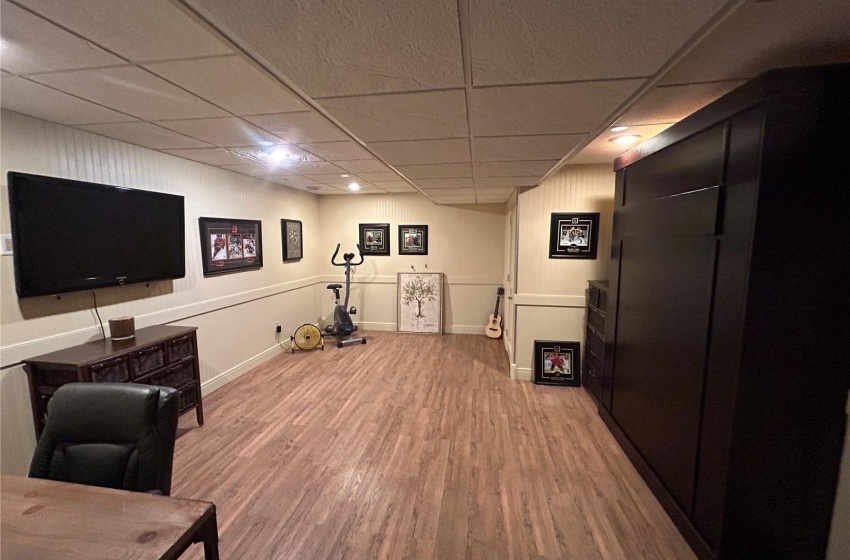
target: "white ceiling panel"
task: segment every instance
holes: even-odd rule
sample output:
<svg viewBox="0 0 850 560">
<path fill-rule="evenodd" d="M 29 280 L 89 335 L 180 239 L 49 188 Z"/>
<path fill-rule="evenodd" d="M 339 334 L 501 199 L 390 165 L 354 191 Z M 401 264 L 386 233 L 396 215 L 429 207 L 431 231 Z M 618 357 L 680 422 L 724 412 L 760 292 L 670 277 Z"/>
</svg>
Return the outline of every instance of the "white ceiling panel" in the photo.
<svg viewBox="0 0 850 560">
<path fill-rule="evenodd" d="M 320 104 L 346 127 L 365 142 L 380 141 L 468 137 L 467 114 L 464 90 L 440 91 L 321 99 Z"/>
<path fill-rule="evenodd" d="M 55 88 L 146 120 L 213 117 L 227 115 L 222 110 L 138 67 L 115 67 L 97 70 L 87 70 L 36 75 L 32 79 Z"/>
<path fill-rule="evenodd" d="M 472 178 L 446 178 L 444 179 L 418 179 L 413 182 L 420 188 L 425 189 L 445 189 L 468 188 L 473 188 L 473 182 Z"/>
<path fill-rule="evenodd" d="M 4 0 L 0 4 L 0 20 L 2 27 L 3 50 L 0 65 L 2 69 L 15 74 L 89 68 L 125 64 L 124 60 L 66 31 L 39 17 Z"/>
<path fill-rule="evenodd" d="M 169 149 L 200 148 L 215 147 L 207 143 L 197 140 L 147 122 L 134 122 L 130 123 L 95 124 L 78 127 L 84 130 L 133 144 L 156 150 Z"/>
<path fill-rule="evenodd" d="M 475 138 L 476 162 L 499 162 L 529 160 L 543 160 L 560 159 L 585 138 L 586 134 L 521 136 Z"/>
<path fill-rule="evenodd" d="M 504 162 L 478 162 L 475 166 L 475 173 L 476 177 L 528 176 L 535 175 L 542 176 L 550 170 L 554 165 L 558 163 L 558 160 L 546 160 L 542 161 L 526 161 Z"/>
<path fill-rule="evenodd" d="M 586 164 L 605 163 L 612 164 L 618 156 L 635 147 L 641 142 L 645 141 L 670 127 L 673 123 L 631 126 L 628 130 L 616 133 L 606 131 L 596 138 L 567 162 L 570 164 Z M 612 138 L 626 135 L 637 135 L 641 137 L 638 142 L 628 145 L 621 145 L 608 141 Z"/>
<path fill-rule="evenodd" d="M 405 181 L 377 181 L 372 184 L 378 187 L 386 190 L 392 192 L 409 192 L 417 190 Z"/>
<path fill-rule="evenodd" d="M 376 159 L 363 159 L 361 160 L 340 160 L 333 162 L 338 166 L 352 173 L 367 172 L 382 172 L 390 171 L 389 167 L 388 167 Z"/>
<path fill-rule="evenodd" d="M 397 170 L 409 179 L 447 178 L 462 177 L 472 177 L 472 167 L 470 163 L 454 163 L 450 164 L 409 165 L 396 166 Z"/>
<path fill-rule="evenodd" d="M 348 140 L 349 141 L 310 143 L 305 143 L 299 144 L 299 147 L 323 159 L 330 161 L 345 160 L 368 159 L 374 159 L 372 155 L 361 146 L 352 141 Z"/>
<path fill-rule="evenodd" d="M 192 137 L 208 142 L 217 146 L 226 147 L 249 146 L 275 144 L 283 144 L 282 140 L 237 117 L 179 120 L 158 122 L 159 125 Z"/>
<path fill-rule="evenodd" d="M 167 0 L 74 0 L 72 5 L 68 0 L 18 0 L 26 7 L 115 53 L 132 61 L 147 61 L 229 54 L 230 49 L 178 9 Z"/>
<path fill-rule="evenodd" d="M 422 191 L 429 195 L 434 196 L 467 196 L 474 195 L 474 189 L 470 188 L 422 188 Z"/>
<path fill-rule="evenodd" d="M 474 186 L 478 189 L 514 187 L 534 186 L 539 182 L 540 178 L 539 176 L 532 176 L 530 177 L 504 177 L 476 178 L 474 181 Z"/>
<path fill-rule="evenodd" d="M 345 186 L 352 182 L 356 182 L 365 184 L 367 181 L 356 175 L 351 175 L 348 177 L 342 177 L 340 173 L 323 173 L 315 174 L 307 173 L 302 176 L 320 183 L 329 184 L 341 183 Z"/>
<path fill-rule="evenodd" d="M 745 79 L 751 78 L 770 68 L 846 62 L 850 62 L 850 10 L 847 0 L 777 0 L 746 3 L 727 19 L 662 78 L 661 85 Z"/>
<path fill-rule="evenodd" d="M 239 56 L 219 57 L 147 64 L 145 68 L 207 100 L 237 115 L 251 115 L 267 113 L 282 113 L 294 111 L 307 111 L 308 109 L 281 85 L 269 78 Z"/>
<path fill-rule="evenodd" d="M 670 123 L 677 122 L 730 91 L 744 82 L 732 81 L 730 82 L 716 82 L 675 86 L 666 86 L 653 88 L 622 116 L 617 120 L 617 124 L 628 125 L 636 125 Z"/>
<path fill-rule="evenodd" d="M 592 131 L 642 84 L 644 80 L 618 80 L 614 81 L 487 88 L 473 90 L 473 123 L 476 137 L 481 136 L 570 133 L 588 133 Z"/>
<path fill-rule="evenodd" d="M 288 176 L 293 174 L 289 171 L 278 167 L 273 164 L 247 163 L 242 164 L 234 164 L 220 165 L 220 167 L 226 169 L 239 173 L 256 177 L 281 176 Z"/>
<path fill-rule="evenodd" d="M 387 171 L 382 172 L 361 172 L 357 174 L 361 179 L 372 182 L 377 181 L 391 181 L 398 180 L 399 176 L 395 172 Z"/>
<path fill-rule="evenodd" d="M 346 171 L 332 163 L 321 161 L 317 161 L 313 162 L 303 162 L 288 164 L 280 167 L 299 175 L 332 174 L 341 174 L 346 173 Z"/>
<path fill-rule="evenodd" d="M 281 138 L 290 143 L 296 144 L 314 142 L 345 141 L 349 138 L 317 112 L 305 112 L 274 114 L 246 117 L 249 121 Z"/>
<path fill-rule="evenodd" d="M 327 185 L 301 176 L 291 175 L 293 176 L 273 177 L 272 181 L 276 182 L 297 188 L 303 188 L 316 185 L 324 187 Z"/>
<path fill-rule="evenodd" d="M 69 125 L 96 123 L 136 121 L 135 118 L 109 109 L 19 77 L 4 75 L 0 81 L 0 102 L 3 108 L 57 123 Z"/>
<path fill-rule="evenodd" d="M 469 146 L 468 139 L 446 139 L 444 140 L 402 141 L 392 142 L 374 142 L 369 144 L 371 148 L 392 165 L 406 165 L 440 163 L 458 163 L 470 161 Z"/>
<path fill-rule="evenodd" d="M 634 2 L 624 2 L 617 0 L 597 0 L 590 2 L 579 0 L 535 0 L 520 2 L 513 0 L 472 0 L 470 6 L 471 18 L 473 80 L 476 85 L 586 80 L 643 76 L 651 76 L 695 32 L 724 4 L 724 0 L 642 0 Z"/>
<path fill-rule="evenodd" d="M 463 84 L 460 37 L 456 0 L 436 0 L 400 3 L 396 0 L 373 0 L 348 4 L 331 1 L 301 2 L 294 0 L 271 2 L 267 0 L 193 0 L 194 4 L 202 6 L 219 22 L 240 37 L 261 55 L 314 98 L 354 94 L 459 87 Z"/>
<path fill-rule="evenodd" d="M 163 150 L 165 152 L 183 158 L 215 166 L 217 165 L 246 163 L 246 161 L 233 152 L 220 148 L 203 148 L 199 149 Z"/>
</svg>

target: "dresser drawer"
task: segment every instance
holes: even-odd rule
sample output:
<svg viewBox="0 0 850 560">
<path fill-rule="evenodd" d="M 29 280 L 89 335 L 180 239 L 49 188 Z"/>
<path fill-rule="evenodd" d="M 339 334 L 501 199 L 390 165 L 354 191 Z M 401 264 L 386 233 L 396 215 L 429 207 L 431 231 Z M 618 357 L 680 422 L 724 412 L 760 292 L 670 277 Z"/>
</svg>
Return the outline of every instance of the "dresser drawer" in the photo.
<svg viewBox="0 0 850 560">
<path fill-rule="evenodd" d="M 194 337 L 190 334 L 167 342 L 166 346 L 168 363 L 174 363 L 186 357 L 194 355 L 195 351 L 194 344 Z"/>
<path fill-rule="evenodd" d="M 585 363 L 589 366 L 593 367 L 597 372 L 601 372 L 604 361 L 604 353 L 600 352 L 589 345 L 586 348 L 585 359 Z"/>
<path fill-rule="evenodd" d="M 604 354 L 604 339 L 594 330 L 590 328 L 586 328 L 586 340 L 585 342 L 588 349 L 593 348 L 596 352 L 596 353 L 601 355 Z"/>
<path fill-rule="evenodd" d="M 129 382 L 129 369 L 126 355 L 119 357 L 94 364 L 89 367 L 89 373 L 93 382 Z"/>
<path fill-rule="evenodd" d="M 185 385 L 194 381 L 194 359 L 187 359 L 169 367 L 163 372 L 151 376 L 147 382 L 153 385 L 163 386 L 178 389 Z"/>
<path fill-rule="evenodd" d="M 129 354 L 129 359 L 132 376 L 136 379 L 163 367 L 165 364 L 165 358 L 163 346 L 158 345 Z"/>
<path fill-rule="evenodd" d="M 588 291 L 588 304 L 594 306 L 598 307 L 598 303 L 600 291 L 596 286 L 590 285 Z"/>
<path fill-rule="evenodd" d="M 198 405 L 199 401 L 199 394 L 198 385 L 196 384 L 189 385 L 180 389 L 180 396 L 179 405 L 180 413 L 193 406 Z"/>
<path fill-rule="evenodd" d="M 598 399 L 601 394 L 601 376 L 598 370 L 594 367 L 586 362 L 584 370 L 582 373 L 583 377 L 583 383 Z"/>
<path fill-rule="evenodd" d="M 587 320 L 589 324 L 601 332 L 605 331 L 606 318 L 605 314 L 593 307 L 587 307 Z"/>
</svg>

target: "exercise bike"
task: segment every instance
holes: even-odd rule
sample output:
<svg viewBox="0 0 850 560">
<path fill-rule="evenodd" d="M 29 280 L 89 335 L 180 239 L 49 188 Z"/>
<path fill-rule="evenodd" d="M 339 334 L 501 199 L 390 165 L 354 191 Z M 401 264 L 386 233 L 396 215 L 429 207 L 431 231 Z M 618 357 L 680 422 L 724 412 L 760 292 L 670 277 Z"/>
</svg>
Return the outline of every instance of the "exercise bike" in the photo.
<svg viewBox="0 0 850 560">
<path fill-rule="evenodd" d="M 366 344 L 366 337 L 349 337 L 358 327 L 352 323 L 351 315 L 355 315 L 358 310 L 354 307 L 348 308 L 350 288 L 350 279 L 351 267 L 360 265 L 365 261 L 359 244 L 357 245 L 360 261 L 353 264 L 354 253 L 344 253 L 342 262 L 335 262 L 340 248 L 339 243 L 331 259 L 333 266 L 345 267 L 345 297 L 344 304 L 340 304 L 340 294 L 341 284 L 328 284 L 326 289 L 333 290 L 335 299 L 334 320 L 333 325 L 328 325 L 325 329 L 327 333 L 337 338 L 337 348 L 357 344 Z"/>
</svg>

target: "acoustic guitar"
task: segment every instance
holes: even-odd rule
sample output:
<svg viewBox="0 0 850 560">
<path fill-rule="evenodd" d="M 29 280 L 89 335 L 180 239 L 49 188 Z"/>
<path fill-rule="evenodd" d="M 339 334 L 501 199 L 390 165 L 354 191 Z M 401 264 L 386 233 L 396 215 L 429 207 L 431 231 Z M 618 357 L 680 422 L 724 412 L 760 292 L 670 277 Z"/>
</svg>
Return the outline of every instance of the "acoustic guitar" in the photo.
<svg viewBox="0 0 850 560">
<path fill-rule="evenodd" d="M 502 334 L 502 329 L 501 327 L 502 319 L 499 313 L 500 298 L 504 295 L 504 288 L 497 288 L 497 297 L 494 312 L 489 317 L 488 323 L 485 329 L 485 333 L 489 338 L 496 339 L 500 338 Z"/>
</svg>

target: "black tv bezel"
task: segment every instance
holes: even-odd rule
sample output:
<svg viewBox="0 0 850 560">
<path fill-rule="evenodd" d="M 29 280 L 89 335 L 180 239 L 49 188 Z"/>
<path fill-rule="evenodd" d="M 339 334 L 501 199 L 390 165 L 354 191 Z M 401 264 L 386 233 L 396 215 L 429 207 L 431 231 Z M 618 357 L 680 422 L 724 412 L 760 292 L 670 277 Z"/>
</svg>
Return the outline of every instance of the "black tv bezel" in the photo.
<svg viewBox="0 0 850 560">
<path fill-rule="evenodd" d="M 185 198 L 179 195 L 70 179 L 12 171 L 8 171 L 7 177 L 9 208 L 13 246 L 13 258 L 16 293 L 19 298 L 24 298 L 55 295 L 65 293 L 101 288 L 172 279 L 184 278 L 186 274 Z M 26 289 L 22 284 L 20 272 L 22 256 L 18 250 L 17 231 L 20 226 L 15 208 L 17 201 L 16 191 L 24 187 L 18 181 L 29 181 L 50 182 L 59 187 L 66 186 L 92 189 L 116 195 L 130 191 L 152 198 L 163 198 L 179 199 L 181 208 L 181 229 L 184 234 L 180 259 L 182 265 L 179 275 L 155 275 L 140 277 L 102 277 L 81 279 L 63 283 L 59 286 L 38 290 Z"/>
</svg>

